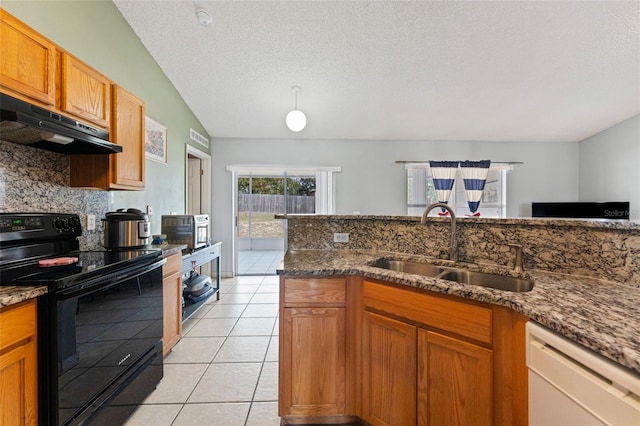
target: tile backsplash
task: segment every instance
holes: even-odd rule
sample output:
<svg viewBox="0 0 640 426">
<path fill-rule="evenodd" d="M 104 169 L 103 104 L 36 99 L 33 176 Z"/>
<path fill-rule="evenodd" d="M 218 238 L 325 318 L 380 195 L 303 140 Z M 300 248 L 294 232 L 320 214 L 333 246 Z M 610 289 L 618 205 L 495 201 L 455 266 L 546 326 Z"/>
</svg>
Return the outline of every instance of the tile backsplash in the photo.
<svg viewBox="0 0 640 426">
<path fill-rule="evenodd" d="M 101 220 L 109 210 L 110 202 L 110 195 L 109 191 L 73 188 L 69 187 L 69 156 L 13 143 L 0 141 L 0 212 L 39 212 L 74 213 L 79 215 L 83 226 L 83 234 L 80 240 L 81 250 L 95 250 L 103 244 L 103 226 Z M 85 228 L 87 214 L 96 215 L 96 229 L 88 232 Z"/>
</svg>

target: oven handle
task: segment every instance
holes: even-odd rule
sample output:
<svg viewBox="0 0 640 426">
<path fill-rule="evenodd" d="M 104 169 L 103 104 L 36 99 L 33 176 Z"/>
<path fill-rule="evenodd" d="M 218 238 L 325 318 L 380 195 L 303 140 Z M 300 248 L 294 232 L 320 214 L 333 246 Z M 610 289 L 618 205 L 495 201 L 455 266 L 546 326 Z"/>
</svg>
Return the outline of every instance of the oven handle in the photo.
<svg viewBox="0 0 640 426">
<path fill-rule="evenodd" d="M 88 280 L 82 283 L 61 291 L 57 293 L 57 300 L 64 300 L 89 294 L 100 290 L 107 289 L 124 281 L 141 275 L 160 267 L 168 261 L 165 259 L 161 259 L 151 264 L 147 264 L 139 267 L 128 268 L 124 270 L 101 276 Z"/>
</svg>

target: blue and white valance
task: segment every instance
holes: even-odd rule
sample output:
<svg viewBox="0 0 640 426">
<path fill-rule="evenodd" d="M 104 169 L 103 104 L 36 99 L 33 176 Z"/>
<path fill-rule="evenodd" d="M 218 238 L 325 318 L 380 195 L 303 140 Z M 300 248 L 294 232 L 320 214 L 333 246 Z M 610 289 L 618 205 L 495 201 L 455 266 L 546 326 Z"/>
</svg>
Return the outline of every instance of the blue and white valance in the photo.
<svg viewBox="0 0 640 426">
<path fill-rule="evenodd" d="M 454 184 L 459 162 L 457 161 L 429 161 L 434 187 L 438 201 L 447 205 Z M 447 210 L 442 209 L 442 213 Z"/>
<path fill-rule="evenodd" d="M 468 205 L 472 215 L 479 216 L 478 210 L 484 189 L 491 162 L 490 160 L 483 160 L 479 161 L 461 161 L 460 164 L 463 180 L 468 202 Z"/>
</svg>

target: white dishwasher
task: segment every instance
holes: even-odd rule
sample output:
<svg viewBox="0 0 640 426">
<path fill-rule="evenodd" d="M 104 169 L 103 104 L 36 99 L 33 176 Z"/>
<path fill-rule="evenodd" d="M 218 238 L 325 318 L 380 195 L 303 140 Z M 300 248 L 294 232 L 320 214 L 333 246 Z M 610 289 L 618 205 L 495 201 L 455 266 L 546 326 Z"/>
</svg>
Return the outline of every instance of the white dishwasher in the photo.
<svg viewBox="0 0 640 426">
<path fill-rule="evenodd" d="M 623 367 L 608 359 L 530 320 L 526 325 L 527 335 L 527 364 L 529 371 L 529 426 L 577 426 L 602 425 L 640 426 L 640 374 Z"/>
</svg>

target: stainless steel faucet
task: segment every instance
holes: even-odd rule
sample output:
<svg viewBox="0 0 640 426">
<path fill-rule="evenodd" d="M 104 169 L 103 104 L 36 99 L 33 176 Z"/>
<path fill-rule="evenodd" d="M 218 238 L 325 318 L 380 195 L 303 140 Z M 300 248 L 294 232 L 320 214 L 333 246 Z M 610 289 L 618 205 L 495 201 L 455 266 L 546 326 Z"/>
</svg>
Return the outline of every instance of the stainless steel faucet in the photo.
<svg viewBox="0 0 640 426">
<path fill-rule="evenodd" d="M 456 217 L 454 211 L 447 204 L 441 203 L 435 203 L 428 206 L 423 212 L 421 220 L 421 224 L 425 224 L 427 220 L 427 217 L 430 211 L 434 209 L 439 207 L 443 208 L 448 211 L 451 217 L 451 237 L 449 249 L 449 259 L 456 263 L 458 260 L 458 248 L 456 234 Z"/>
<path fill-rule="evenodd" d="M 514 259 L 513 263 L 514 267 L 513 266 L 513 271 L 517 273 L 521 273 L 524 271 L 522 255 L 522 245 L 518 244 L 508 244 L 508 245 L 510 249 L 514 254 Z"/>
</svg>

